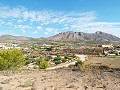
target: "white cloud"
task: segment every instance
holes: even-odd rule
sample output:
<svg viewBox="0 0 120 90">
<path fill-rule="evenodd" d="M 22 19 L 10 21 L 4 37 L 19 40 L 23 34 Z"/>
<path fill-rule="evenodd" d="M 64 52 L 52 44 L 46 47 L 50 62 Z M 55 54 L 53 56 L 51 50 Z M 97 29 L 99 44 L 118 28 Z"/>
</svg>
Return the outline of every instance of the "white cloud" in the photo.
<svg viewBox="0 0 120 90">
<path fill-rule="evenodd" d="M 1 18 L 0 21 L 0 25 L 1 25 L 5 24 L 5 20 L 4 22 Z"/>
<path fill-rule="evenodd" d="M 8 22 L 7 25 L 10 26 L 14 23 L 11 22 Z"/>
<path fill-rule="evenodd" d="M 43 29 L 42 28 L 42 26 L 37 26 L 36 28 L 39 30 Z"/>
<path fill-rule="evenodd" d="M 18 19 L 18 21 L 16 22 L 20 23 L 24 22 L 24 20 Z"/>
<path fill-rule="evenodd" d="M 34 28 L 38 29 L 35 31 L 31 30 L 31 32 L 36 33 L 40 32 L 38 31 L 40 30 L 44 30 L 45 34 L 47 34 L 54 33 L 54 34 L 58 33 L 58 30 L 67 31 L 67 30 L 80 31 L 94 32 L 95 31 L 103 31 L 113 33 L 120 36 L 120 33 L 115 33 L 120 31 L 117 30 L 120 30 L 120 22 L 99 22 L 95 21 L 97 17 L 96 14 L 97 13 L 93 11 L 85 12 L 58 12 L 45 10 L 37 11 L 32 11 L 25 9 L 27 8 L 21 7 L 17 7 L 13 8 L 6 6 L 0 6 L 0 25 L 4 25 L 5 24 L 10 26 L 11 25 L 16 22 L 22 24 L 20 25 L 14 25 L 15 29 L 21 30 L 24 34 L 26 31 L 26 30 L 30 30 L 30 29 Z M 10 21 L 5 22 L 4 20 L 7 19 L 5 20 L 9 19 L 14 21 L 8 22 Z M 24 21 L 26 25 L 21 25 L 24 24 Z M 50 28 L 48 28 L 52 26 L 54 27 Z M 29 23 L 26 24 L 26 22 L 27 22 Z M 34 24 L 37 23 L 38 25 Z M 45 27 L 46 29 L 42 28 Z M 57 27 L 58 25 L 58 29 Z M 31 25 L 33 26 L 30 26 Z"/>
<path fill-rule="evenodd" d="M 28 20 L 28 19 L 33 22 L 38 21 L 43 23 L 44 24 L 57 23 L 61 24 L 59 23 L 70 23 L 82 21 L 81 22 L 83 21 L 86 22 L 84 21 L 89 21 L 93 19 L 95 19 L 95 12 L 86 12 L 82 13 L 76 12 L 57 12 L 44 10 L 40 11 L 29 11 L 25 8 L 15 7 L 17 8 L 12 8 L 5 6 L 1 6 L 0 9 L 0 17 L 3 18 L 10 18 L 10 17 L 19 19 L 20 18 L 22 18 L 24 20 Z M 18 22 L 22 22 L 22 20 L 20 20 L 22 19 L 18 20 Z"/>
<path fill-rule="evenodd" d="M 51 32 L 56 29 L 53 28 L 47 28 L 45 29 L 49 32 Z"/>
<path fill-rule="evenodd" d="M 13 35 L 13 30 L 5 30 L 1 32 L 0 31 L 0 35 Z"/>
<path fill-rule="evenodd" d="M 54 34 L 58 34 L 59 33 L 57 28 L 46 28 L 44 32 L 45 35 Z"/>
<path fill-rule="evenodd" d="M 49 35 L 49 32 L 44 32 L 45 35 Z"/>
<path fill-rule="evenodd" d="M 36 31 L 32 32 L 35 34 L 38 33 L 37 29 Z"/>
<path fill-rule="evenodd" d="M 33 28 L 31 27 L 33 26 L 24 25 L 15 25 L 15 28 L 27 29 Z"/>
<path fill-rule="evenodd" d="M 12 8 L 4 6 L 0 7 L 0 17 L 5 18 L 13 17 L 14 18 L 19 18 L 21 14 L 21 9 L 19 8 Z"/>
<path fill-rule="evenodd" d="M 23 33 L 27 32 L 25 31 L 28 30 L 32 28 L 32 26 L 26 25 L 15 25 L 15 27 L 13 27 L 22 31 Z"/>
</svg>

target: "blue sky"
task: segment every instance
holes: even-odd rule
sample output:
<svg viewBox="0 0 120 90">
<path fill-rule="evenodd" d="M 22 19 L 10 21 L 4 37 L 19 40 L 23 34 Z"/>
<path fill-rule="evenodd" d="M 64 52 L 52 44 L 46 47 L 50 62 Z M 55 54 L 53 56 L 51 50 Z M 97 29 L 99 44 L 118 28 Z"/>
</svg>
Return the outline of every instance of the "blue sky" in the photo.
<svg viewBox="0 0 120 90">
<path fill-rule="evenodd" d="M 120 37 L 120 0 L 0 0 L 0 35 L 8 34 L 13 35 L 25 36 L 32 37 L 47 37 L 55 35 L 61 32 L 70 31 L 82 32 L 91 33 L 98 31 L 101 31 L 109 33 L 117 36 Z"/>
</svg>

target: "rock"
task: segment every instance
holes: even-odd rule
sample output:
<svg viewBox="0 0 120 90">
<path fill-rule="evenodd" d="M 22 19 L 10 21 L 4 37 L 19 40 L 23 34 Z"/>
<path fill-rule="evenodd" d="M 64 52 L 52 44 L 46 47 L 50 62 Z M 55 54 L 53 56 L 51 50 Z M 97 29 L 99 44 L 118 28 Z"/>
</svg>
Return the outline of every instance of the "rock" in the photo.
<svg viewBox="0 0 120 90">
<path fill-rule="evenodd" d="M 7 79 L 3 81 L 2 80 L 1 84 L 9 84 L 10 83 L 10 79 Z"/>
<path fill-rule="evenodd" d="M 86 86 L 84 86 L 84 89 L 87 90 L 89 88 Z"/>
</svg>

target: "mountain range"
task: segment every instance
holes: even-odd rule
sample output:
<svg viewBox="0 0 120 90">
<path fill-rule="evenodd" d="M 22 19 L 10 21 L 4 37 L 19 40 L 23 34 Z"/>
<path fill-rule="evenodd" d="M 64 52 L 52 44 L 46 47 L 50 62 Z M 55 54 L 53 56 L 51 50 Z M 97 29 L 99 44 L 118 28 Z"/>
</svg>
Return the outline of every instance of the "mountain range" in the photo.
<svg viewBox="0 0 120 90">
<path fill-rule="evenodd" d="M 98 31 L 94 33 L 89 33 L 77 32 L 70 31 L 66 32 L 63 32 L 51 37 L 46 38 L 46 39 L 56 41 L 80 41 L 84 40 L 91 41 L 120 41 L 120 38 L 114 35 L 106 33 L 99 31 Z M 43 38 L 34 38 L 22 36 L 17 36 L 7 35 L 4 35 L 0 36 L 0 41 L 7 41 L 5 42 L 14 41 L 27 41 L 34 40 L 45 39 Z"/>
<path fill-rule="evenodd" d="M 7 35 L 4 35 L 0 36 L 0 41 L 5 42 L 13 42 L 18 41 L 16 42 L 23 41 L 27 41 L 32 40 L 32 38 L 23 36 L 19 36 Z"/>
<path fill-rule="evenodd" d="M 94 33 L 89 33 L 77 32 L 70 31 L 66 32 L 63 32 L 51 37 L 49 37 L 49 39 L 57 41 L 79 41 L 83 40 L 96 41 L 120 41 L 120 38 L 114 35 L 106 33 L 99 31 L 98 31 Z"/>
</svg>

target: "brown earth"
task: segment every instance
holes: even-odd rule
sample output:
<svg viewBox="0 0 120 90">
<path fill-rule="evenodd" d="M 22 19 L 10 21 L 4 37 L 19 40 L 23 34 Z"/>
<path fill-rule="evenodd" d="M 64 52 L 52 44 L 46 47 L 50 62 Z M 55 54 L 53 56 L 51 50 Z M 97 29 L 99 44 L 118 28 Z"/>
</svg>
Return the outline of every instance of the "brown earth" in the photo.
<svg viewBox="0 0 120 90">
<path fill-rule="evenodd" d="M 69 68 L 64 68 L 53 70 L 26 70 L 19 72 L 0 72 L 0 90 L 120 90 L 120 61 L 118 57 L 117 59 L 102 57 L 93 57 L 89 59 L 91 60 L 86 61 L 84 67 L 86 67 L 84 71 L 74 67 L 75 66 L 67 67 Z"/>
</svg>

